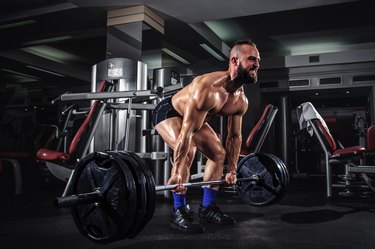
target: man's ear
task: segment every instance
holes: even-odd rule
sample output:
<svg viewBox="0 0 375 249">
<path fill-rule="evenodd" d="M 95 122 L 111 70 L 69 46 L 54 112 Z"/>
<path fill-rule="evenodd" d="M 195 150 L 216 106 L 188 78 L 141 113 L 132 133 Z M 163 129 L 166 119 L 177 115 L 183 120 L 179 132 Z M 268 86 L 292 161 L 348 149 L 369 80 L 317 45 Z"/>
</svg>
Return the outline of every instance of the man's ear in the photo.
<svg viewBox="0 0 375 249">
<path fill-rule="evenodd" d="M 238 58 L 233 56 L 232 58 L 231 56 L 230 62 L 236 66 L 237 66 Z"/>
</svg>

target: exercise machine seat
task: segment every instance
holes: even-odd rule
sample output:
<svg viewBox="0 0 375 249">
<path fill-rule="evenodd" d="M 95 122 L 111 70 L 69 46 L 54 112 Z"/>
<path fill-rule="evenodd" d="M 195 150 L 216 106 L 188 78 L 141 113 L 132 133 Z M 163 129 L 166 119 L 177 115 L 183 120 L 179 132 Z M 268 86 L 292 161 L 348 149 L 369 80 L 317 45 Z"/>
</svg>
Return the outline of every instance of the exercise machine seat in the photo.
<svg viewBox="0 0 375 249">
<path fill-rule="evenodd" d="M 92 124 L 94 119 L 97 118 L 97 113 L 103 103 L 98 100 L 95 100 L 92 105 L 89 112 L 81 125 L 74 136 L 69 147 L 68 152 L 64 152 L 43 148 L 38 150 L 36 154 L 37 158 L 44 161 L 62 160 L 65 161 L 70 159 L 74 154 L 77 158 L 80 152 L 78 150 L 83 147 L 83 143 L 87 143 L 88 134 L 91 132 Z M 98 92 L 107 92 L 111 91 L 113 87 L 113 83 L 103 80 L 99 87 Z"/>
<path fill-rule="evenodd" d="M 259 152 L 268 133 L 270 128 L 271 127 L 278 109 L 277 107 L 270 104 L 269 104 L 265 106 L 265 107 L 260 118 L 250 132 L 247 138 L 245 143 L 246 147 L 247 148 L 240 153 L 243 154 L 255 153 Z"/>
</svg>

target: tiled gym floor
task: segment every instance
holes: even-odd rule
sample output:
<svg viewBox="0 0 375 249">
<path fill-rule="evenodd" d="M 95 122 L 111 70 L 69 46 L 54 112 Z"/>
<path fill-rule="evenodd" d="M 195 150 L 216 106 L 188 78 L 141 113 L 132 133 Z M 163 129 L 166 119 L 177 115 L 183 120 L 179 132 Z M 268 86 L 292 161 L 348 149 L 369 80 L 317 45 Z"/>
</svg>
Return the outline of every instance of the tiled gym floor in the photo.
<svg viewBox="0 0 375 249">
<path fill-rule="evenodd" d="M 25 248 L 50 249 L 61 248 L 65 249 L 108 248 L 134 249 L 145 248 L 181 249 L 188 248 L 218 249 L 222 248 L 251 249 L 261 248 L 294 249 L 375 249 L 375 198 L 334 198 L 329 200 L 325 198 L 324 189 L 324 177 L 317 177 L 306 179 L 297 179 L 292 181 L 288 193 L 282 201 L 272 206 L 260 208 L 248 206 L 242 203 L 240 199 L 231 193 L 220 192 L 218 204 L 222 210 L 236 217 L 238 223 L 233 226 L 222 227 L 215 225 L 205 225 L 207 232 L 197 235 L 183 235 L 169 229 L 169 220 L 172 201 L 158 196 L 155 213 L 153 218 L 136 238 L 119 241 L 104 245 L 97 245 L 79 234 L 68 209 L 58 209 L 53 206 L 53 199 L 62 193 L 64 185 L 57 182 L 46 184 L 42 183 L 38 177 L 31 174 L 25 177 L 24 193 L 18 197 L 6 190 L 8 182 L 0 177 L 1 196 L 0 205 L 0 249 L 21 249 Z M 196 211 L 200 202 L 201 196 L 200 190 L 190 190 L 188 200 L 192 208 Z"/>
</svg>

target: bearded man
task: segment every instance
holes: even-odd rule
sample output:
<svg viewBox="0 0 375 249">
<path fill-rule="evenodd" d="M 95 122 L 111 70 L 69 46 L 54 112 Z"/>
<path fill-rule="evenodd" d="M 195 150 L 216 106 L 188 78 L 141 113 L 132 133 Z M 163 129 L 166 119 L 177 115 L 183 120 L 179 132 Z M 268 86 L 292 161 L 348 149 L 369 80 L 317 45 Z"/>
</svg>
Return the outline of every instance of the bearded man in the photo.
<svg viewBox="0 0 375 249">
<path fill-rule="evenodd" d="M 170 178 L 167 184 L 177 184 L 177 188 L 173 191 L 174 205 L 170 224 L 173 229 L 187 233 L 199 233 L 204 231 L 202 224 L 195 219 L 192 211 L 186 201 L 186 189 L 181 184 L 189 181 L 190 175 L 190 167 L 198 149 L 207 159 L 203 181 L 221 180 L 224 167 L 224 160 L 228 158 L 228 169 L 225 175 L 226 184 L 234 185 L 236 181 L 236 169 L 242 142 L 242 118 L 248 107 L 248 100 L 245 95 L 243 85 L 257 83 L 257 72 L 260 66 L 260 57 L 259 52 L 255 44 L 248 40 L 238 42 L 231 48 L 228 70 L 212 72 L 195 77 L 193 81 L 170 98 L 165 99 L 159 103 L 153 112 L 153 124 L 158 133 L 173 151 L 173 165 Z M 221 211 L 216 204 L 219 186 L 205 186 L 203 193 L 203 200 L 198 211 L 198 220 L 224 225 L 235 224 L 235 219 Z M 224 147 L 216 133 L 207 122 L 211 116 L 223 116 L 228 118 L 228 122 L 226 142 Z"/>
</svg>

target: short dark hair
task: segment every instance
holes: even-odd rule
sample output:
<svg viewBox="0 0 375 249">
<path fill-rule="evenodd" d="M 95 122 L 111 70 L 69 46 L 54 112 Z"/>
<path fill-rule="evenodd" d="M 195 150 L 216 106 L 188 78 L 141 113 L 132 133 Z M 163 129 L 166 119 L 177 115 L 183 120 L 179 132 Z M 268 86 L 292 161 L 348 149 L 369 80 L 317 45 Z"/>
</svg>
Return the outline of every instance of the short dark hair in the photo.
<svg viewBox="0 0 375 249">
<path fill-rule="evenodd" d="M 240 39 L 242 40 L 237 40 L 233 46 L 233 47 L 239 45 L 247 45 L 245 44 L 250 45 L 256 47 L 256 44 L 250 39 Z"/>
</svg>

